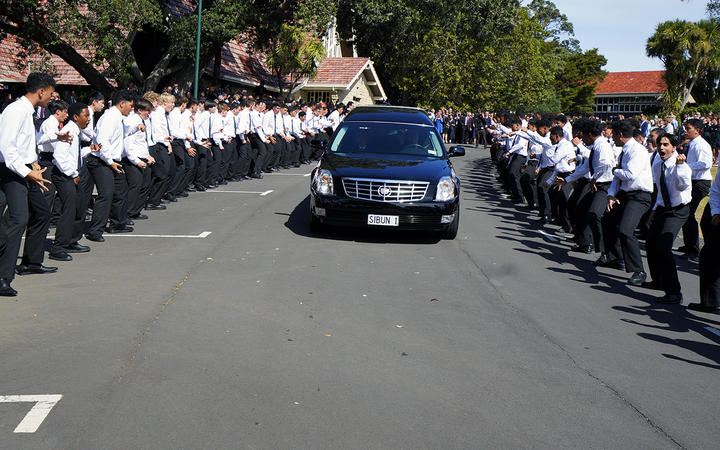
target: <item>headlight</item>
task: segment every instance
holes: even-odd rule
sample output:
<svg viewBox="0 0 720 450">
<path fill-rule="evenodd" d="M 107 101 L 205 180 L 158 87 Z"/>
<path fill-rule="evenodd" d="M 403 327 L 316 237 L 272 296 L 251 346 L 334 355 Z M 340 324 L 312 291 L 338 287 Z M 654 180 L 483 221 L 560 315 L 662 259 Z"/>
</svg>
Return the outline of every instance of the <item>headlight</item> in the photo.
<svg viewBox="0 0 720 450">
<path fill-rule="evenodd" d="M 314 179 L 314 183 L 315 189 L 318 194 L 327 195 L 333 195 L 333 180 L 332 175 L 330 171 L 323 169 L 321 169 L 316 171 Z"/>
<path fill-rule="evenodd" d="M 454 184 L 450 176 L 443 176 L 439 181 L 437 187 L 435 201 L 449 201 L 454 200 L 455 196 L 455 191 Z"/>
</svg>

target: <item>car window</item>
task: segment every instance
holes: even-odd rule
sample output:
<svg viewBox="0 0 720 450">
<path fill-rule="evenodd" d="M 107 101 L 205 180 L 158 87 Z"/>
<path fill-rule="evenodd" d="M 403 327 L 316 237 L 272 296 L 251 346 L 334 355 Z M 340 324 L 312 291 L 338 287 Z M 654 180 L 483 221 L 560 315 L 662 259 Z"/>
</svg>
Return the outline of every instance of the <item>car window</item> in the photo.
<svg viewBox="0 0 720 450">
<path fill-rule="evenodd" d="M 330 152 L 345 153 L 403 154 L 413 156 L 436 157 L 443 157 L 443 149 L 441 143 L 432 127 L 403 124 L 383 123 L 343 123 L 337 132 L 330 148 Z"/>
</svg>

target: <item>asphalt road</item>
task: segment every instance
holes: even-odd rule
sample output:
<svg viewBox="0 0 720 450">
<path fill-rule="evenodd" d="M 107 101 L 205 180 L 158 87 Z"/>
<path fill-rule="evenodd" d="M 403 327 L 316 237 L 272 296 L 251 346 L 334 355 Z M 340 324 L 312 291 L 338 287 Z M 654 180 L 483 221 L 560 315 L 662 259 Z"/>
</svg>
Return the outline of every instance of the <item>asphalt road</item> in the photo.
<svg viewBox="0 0 720 450">
<path fill-rule="evenodd" d="M 21 296 L 0 301 L 0 395 L 63 395 L 34 433 L 13 432 L 34 403 L 0 403 L 0 447 L 9 449 L 208 448 L 314 449 L 319 448 L 716 448 L 720 440 L 718 380 L 720 365 L 720 320 L 653 303 L 653 292 L 625 286 L 626 274 L 592 267 L 590 256 L 567 256 L 568 242 L 558 239 L 554 226 L 542 232 L 529 221 L 528 213 L 498 198 L 486 150 L 469 149 L 467 157 L 453 159 L 463 183 L 461 226 L 457 240 L 445 242 L 427 234 L 392 233 L 381 230 L 311 234 L 308 228 L 308 166 L 253 182 L 234 183 L 211 192 L 196 194 L 136 225 L 136 236 L 111 236 L 52 275 L 25 276 L 14 281 Z M 697 299 L 697 267 L 683 262 L 681 275 L 686 301 Z"/>
</svg>

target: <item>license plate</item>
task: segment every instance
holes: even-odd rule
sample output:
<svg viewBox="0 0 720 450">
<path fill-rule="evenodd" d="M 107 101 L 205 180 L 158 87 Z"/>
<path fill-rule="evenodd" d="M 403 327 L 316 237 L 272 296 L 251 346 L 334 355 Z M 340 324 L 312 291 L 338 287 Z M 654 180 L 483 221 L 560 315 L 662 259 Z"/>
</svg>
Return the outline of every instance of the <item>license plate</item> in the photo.
<svg viewBox="0 0 720 450">
<path fill-rule="evenodd" d="M 399 226 L 399 216 L 377 215 L 369 214 L 367 222 L 368 225 L 393 226 Z"/>
</svg>

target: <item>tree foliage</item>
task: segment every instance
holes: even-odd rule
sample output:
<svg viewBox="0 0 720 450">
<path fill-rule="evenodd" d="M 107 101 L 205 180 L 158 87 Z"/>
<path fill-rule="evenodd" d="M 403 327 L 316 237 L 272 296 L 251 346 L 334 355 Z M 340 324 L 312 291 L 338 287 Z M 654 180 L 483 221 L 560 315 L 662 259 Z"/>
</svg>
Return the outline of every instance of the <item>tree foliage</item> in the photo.
<svg viewBox="0 0 720 450">
<path fill-rule="evenodd" d="M 302 78 L 311 76 L 315 73 L 317 66 L 324 58 L 326 54 L 325 49 L 320 39 L 314 36 L 299 25 L 293 25 L 283 24 L 282 28 L 274 38 L 266 59 L 267 63 L 277 80 L 281 93 L 294 89 Z"/>
<path fill-rule="evenodd" d="M 659 58 L 665 66 L 665 80 L 668 86 L 665 100 L 669 108 L 681 112 L 687 104 L 697 81 L 712 70 L 717 70 L 720 60 L 720 27 L 717 22 L 710 20 L 704 20 L 696 23 L 680 20 L 662 22 L 658 25 L 654 33 L 647 41 L 646 50 L 648 56 Z"/>
</svg>

